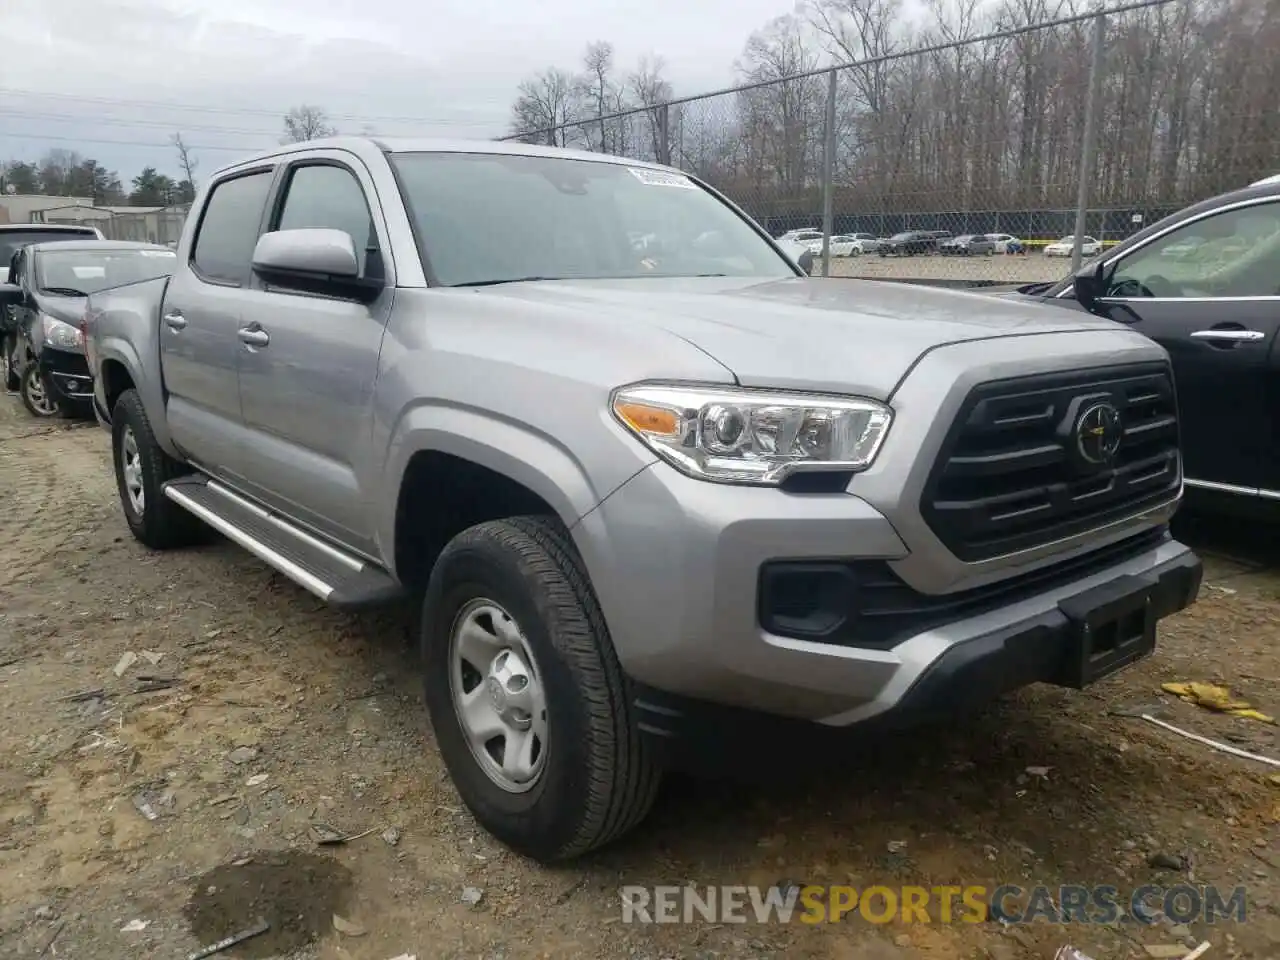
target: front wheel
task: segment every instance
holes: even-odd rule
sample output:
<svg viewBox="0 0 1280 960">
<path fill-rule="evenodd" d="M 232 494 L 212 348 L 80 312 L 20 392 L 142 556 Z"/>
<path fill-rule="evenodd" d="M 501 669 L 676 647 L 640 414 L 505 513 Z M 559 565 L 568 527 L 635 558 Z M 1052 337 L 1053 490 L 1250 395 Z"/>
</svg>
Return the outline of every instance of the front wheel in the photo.
<svg viewBox="0 0 1280 960">
<path fill-rule="evenodd" d="M 61 413 L 61 408 L 36 362 L 29 362 L 20 375 L 20 398 L 27 411 L 33 416 L 41 418 L 55 417 Z"/>
<path fill-rule="evenodd" d="M 568 860 L 612 841 L 638 824 L 651 809 L 660 776 L 632 716 L 628 687 L 589 581 L 567 532 L 555 519 L 529 516 L 483 523 L 465 530 L 448 544 L 433 568 L 424 603 L 420 640 L 424 663 L 426 700 L 440 753 L 463 801 L 486 831 L 517 852 L 543 863 Z"/>
</svg>

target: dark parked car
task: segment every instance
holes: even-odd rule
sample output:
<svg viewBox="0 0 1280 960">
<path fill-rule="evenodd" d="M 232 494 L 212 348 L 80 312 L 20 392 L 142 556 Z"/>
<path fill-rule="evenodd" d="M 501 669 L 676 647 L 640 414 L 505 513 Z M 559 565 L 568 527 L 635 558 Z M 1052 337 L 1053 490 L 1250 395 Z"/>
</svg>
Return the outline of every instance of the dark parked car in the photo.
<svg viewBox="0 0 1280 960">
<path fill-rule="evenodd" d="M 177 254 L 160 245 L 120 241 L 70 240 L 30 244 L 17 250 L 8 266 L 11 283 L 0 285 L 0 307 L 13 309 L 12 331 L 5 338 L 3 362 L 8 389 L 18 389 L 26 409 L 34 416 L 92 416 L 92 382 L 84 352 L 84 340 L 81 326 L 88 294 L 121 284 L 172 274 Z"/>
<path fill-rule="evenodd" d="M 1100 256 L 1075 275 L 1055 283 L 1027 285 L 1002 296 L 1029 297 L 1068 309 L 1084 310 L 1128 324 L 1163 345 L 1171 356 L 1181 417 L 1181 438 L 1186 487 L 1193 500 L 1218 509 L 1280 516 L 1280 322 L 1280 182 L 1264 182 L 1190 206 L 1150 226 Z"/>
<path fill-rule="evenodd" d="M 908 231 L 896 234 L 880 244 L 879 251 L 881 256 L 897 255 L 902 256 L 909 256 L 936 252 L 940 243 L 951 237 L 948 231 Z"/>
<path fill-rule="evenodd" d="M 996 246 L 996 241 L 993 235 L 983 234 L 964 234 L 938 243 L 937 249 L 940 254 L 968 256 L 975 255 L 989 255 L 995 252 Z"/>
</svg>

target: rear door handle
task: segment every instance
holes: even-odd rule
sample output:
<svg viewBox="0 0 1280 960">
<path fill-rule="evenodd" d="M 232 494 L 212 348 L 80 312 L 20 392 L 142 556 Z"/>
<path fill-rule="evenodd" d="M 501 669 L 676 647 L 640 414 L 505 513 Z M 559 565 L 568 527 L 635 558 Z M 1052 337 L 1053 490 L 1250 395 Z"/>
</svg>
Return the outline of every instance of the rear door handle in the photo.
<svg viewBox="0 0 1280 960">
<path fill-rule="evenodd" d="M 163 320 L 170 329 L 176 330 L 180 330 L 186 327 L 188 322 L 180 312 L 174 311 L 163 316 Z"/>
<path fill-rule="evenodd" d="M 1225 342 L 1253 342 L 1263 340 L 1267 334 L 1261 331 L 1246 329 L 1211 329 L 1193 331 L 1189 337 L 1203 340 Z"/>
<path fill-rule="evenodd" d="M 248 327 L 239 329 L 238 334 L 239 339 L 247 345 L 254 347 L 264 347 L 268 345 L 270 340 L 268 333 L 260 328 Z"/>
</svg>

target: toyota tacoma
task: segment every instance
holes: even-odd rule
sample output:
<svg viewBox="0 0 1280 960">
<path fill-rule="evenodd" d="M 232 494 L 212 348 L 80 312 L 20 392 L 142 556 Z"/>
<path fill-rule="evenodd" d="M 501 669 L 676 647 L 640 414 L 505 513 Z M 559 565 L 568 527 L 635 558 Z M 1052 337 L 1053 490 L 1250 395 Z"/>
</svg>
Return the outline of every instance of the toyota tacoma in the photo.
<svg viewBox="0 0 1280 960">
<path fill-rule="evenodd" d="M 1126 326 L 1079 313 L 918 286 L 811 279 L 744 213 L 700 179 L 650 163 L 526 144 L 337 139 L 285 146 L 210 175 L 188 217 L 173 275 L 92 295 L 85 317 L 98 416 L 110 429 L 121 507 L 134 536 L 155 550 L 182 546 L 210 526 L 332 605 L 351 608 L 417 596 L 426 701 L 438 747 L 462 798 L 483 826 L 514 849 L 545 862 L 573 857 L 622 835 L 647 814 L 670 746 L 716 715 L 771 717 L 817 730 L 944 715 L 1035 681 L 1081 688 L 1152 653 L 1158 620 L 1194 602 L 1202 564 L 1167 528 L 1182 494 L 1176 397 L 1165 350 Z"/>
</svg>

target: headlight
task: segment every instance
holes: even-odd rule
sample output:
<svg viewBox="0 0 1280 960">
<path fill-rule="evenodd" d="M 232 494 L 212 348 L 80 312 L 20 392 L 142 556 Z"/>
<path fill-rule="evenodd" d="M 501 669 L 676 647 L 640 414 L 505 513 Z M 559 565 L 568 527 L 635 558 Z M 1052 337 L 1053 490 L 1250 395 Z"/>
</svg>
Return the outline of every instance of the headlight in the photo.
<svg viewBox="0 0 1280 960">
<path fill-rule="evenodd" d="M 889 427 L 893 413 L 885 404 L 864 399 L 718 387 L 639 384 L 615 390 L 611 406 L 616 418 L 664 460 L 692 477 L 719 482 L 776 485 L 791 472 L 820 470 L 865 470 L 873 463 Z"/>
<path fill-rule="evenodd" d="M 46 344 L 55 347 L 66 349 L 76 349 L 83 346 L 84 341 L 82 331 L 73 325 L 46 315 L 42 315 L 43 338 Z"/>
</svg>

